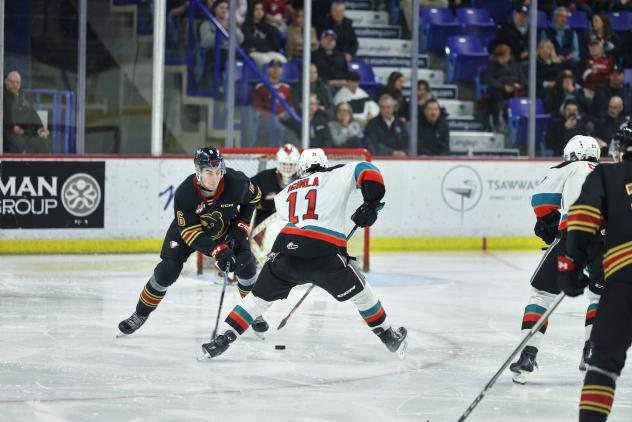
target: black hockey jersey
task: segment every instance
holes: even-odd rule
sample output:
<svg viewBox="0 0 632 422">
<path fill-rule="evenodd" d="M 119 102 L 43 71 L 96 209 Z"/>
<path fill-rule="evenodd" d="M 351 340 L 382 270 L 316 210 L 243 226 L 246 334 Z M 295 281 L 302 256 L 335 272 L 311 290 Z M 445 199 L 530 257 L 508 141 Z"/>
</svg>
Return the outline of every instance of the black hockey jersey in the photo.
<svg viewBox="0 0 632 422">
<path fill-rule="evenodd" d="M 588 176 L 578 199 L 570 208 L 568 214 L 568 236 L 566 246 L 567 254 L 576 261 L 577 265 L 581 267 L 592 258 L 591 246 L 593 238 L 604 224 L 606 231 L 605 241 L 606 245 L 606 251 L 603 262 L 605 279 L 609 282 L 618 280 L 632 282 L 632 162 L 623 162 L 616 164 L 603 164 L 599 166 Z"/>
<path fill-rule="evenodd" d="M 253 183 L 259 187 L 262 193 L 261 200 L 257 206 L 257 211 L 254 225 L 255 227 L 271 215 L 276 212 L 274 201 L 274 198 L 282 189 L 279 176 L 275 169 L 269 169 L 260 172 L 251 179 Z"/>
<path fill-rule="evenodd" d="M 175 192 L 174 203 L 175 223 L 180 230 L 180 235 L 183 241 L 190 247 L 208 255 L 227 233 L 231 227 L 240 228 L 248 233 L 251 219 L 255 209 L 261 198 L 261 192 L 258 187 L 247 178 L 243 173 L 227 168 L 226 173 L 221 180 L 213 198 L 204 198 L 195 174 L 189 175 L 180 185 Z"/>
</svg>

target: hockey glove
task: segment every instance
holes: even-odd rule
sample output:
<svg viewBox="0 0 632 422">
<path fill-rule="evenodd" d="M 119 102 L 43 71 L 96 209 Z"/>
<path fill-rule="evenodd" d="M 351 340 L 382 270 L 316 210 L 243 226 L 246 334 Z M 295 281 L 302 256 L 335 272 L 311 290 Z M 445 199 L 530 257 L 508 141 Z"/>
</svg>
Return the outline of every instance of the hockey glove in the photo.
<svg viewBox="0 0 632 422">
<path fill-rule="evenodd" d="M 557 280 L 558 288 L 567 295 L 571 297 L 575 297 L 583 294 L 585 287 L 590 283 L 590 279 L 584 275 L 581 271 L 579 271 L 573 259 L 565 255 L 558 255 L 558 273 Z"/>
<path fill-rule="evenodd" d="M 357 226 L 362 228 L 369 227 L 374 224 L 378 216 L 377 212 L 383 208 L 384 204 L 385 203 L 371 204 L 365 202 L 352 214 L 351 219 Z"/>
<path fill-rule="evenodd" d="M 212 251 L 211 256 L 216 259 L 217 264 L 222 271 L 229 272 L 237 268 L 237 260 L 235 255 L 232 249 L 225 243 L 218 244 Z"/>
<path fill-rule="evenodd" d="M 552 243 L 557 235 L 558 231 L 558 225 L 560 217 L 560 214 L 557 210 L 543 217 L 538 218 L 534 228 L 534 233 L 544 241 L 548 246 Z"/>
<path fill-rule="evenodd" d="M 249 232 L 250 228 L 247 224 L 242 221 L 236 221 L 236 225 L 231 227 L 229 233 L 229 237 L 234 240 L 234 248 L 239 251 L 250 251 L 249 236 Z"/>
<path fill-rule="evenodd" d="M 254 262 L 254 257 L 249 249 L 247 250 L 243 250 L 239 251 L 236 255 L 236 266 L 234 270 L 238 274 L 240 270 L 245 267 L 252 262 L 253 264 Z"/>
</svg>

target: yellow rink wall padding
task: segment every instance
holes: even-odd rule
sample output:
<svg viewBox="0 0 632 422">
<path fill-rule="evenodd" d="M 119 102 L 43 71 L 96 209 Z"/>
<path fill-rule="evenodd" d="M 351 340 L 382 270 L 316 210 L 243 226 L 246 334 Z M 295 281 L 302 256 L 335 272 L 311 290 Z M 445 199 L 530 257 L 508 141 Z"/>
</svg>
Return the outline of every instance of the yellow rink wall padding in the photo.
<svg viewBox="0 0 632 422">
<path fill-rule="evenodd" d="M 519 250 L 539 250 L 547 245 L 536 237 L 427 237 L 422 238 L 370 238 L 371 252 L 400 252 L 433 251 Z M 162 244 L 162 239 L 99 239 L 87 240 L 51 239 L 49 240 L 0 240 L 0 254 L 56 254 L 79 253 L 130 253 L 159 252 Z"/>
</svg>

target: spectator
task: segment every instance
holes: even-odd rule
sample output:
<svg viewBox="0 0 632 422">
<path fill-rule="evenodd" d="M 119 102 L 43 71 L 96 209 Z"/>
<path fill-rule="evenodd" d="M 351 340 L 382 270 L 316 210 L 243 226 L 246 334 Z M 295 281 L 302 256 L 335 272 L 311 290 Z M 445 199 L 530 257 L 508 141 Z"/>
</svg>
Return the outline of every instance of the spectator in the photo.
<svg viewBox="0 0 632 422">
<path fill-rule="evenodd" d="M 343 1 L 334 1 L 331 6 L 330 13 L 324 20 L 320 28 L 321 33 L 326 30 L 332 30 L 337 34 L 336 50 L 342 52 L 348 62 L 355 56 L 358 48 L 358 42 L 353 25 L 351 20 L 345 17 L 345 6 Z"/>
<path fill-rule="evenodd" d="M 538 45 L 538 55 L 536 71 L 537 85 L 537 97 L 544 97 L 544 91 L 554 87 L 556 83 L 556 80 L 562 69 L 559 57 L 558 58 L 553 45 L 550 40 L 543 40 Z"/>
<path fill-rule="evenodd" d="M 529 41 L 528 28 L 528 16 L 529 10 L 527 6 L 523 5 L 517 8 L 513 13 L 512 20 L 503 23 L 497 33 L 496 36 L 489 46 L 489 51 L 493 51 L 499 44 L 505 44 L 509 46 L 514 57 L 520 62 L 528 60 L 528 45 Z"/>
<path fill-rule="evenodd" d="M 435 98 L 427 81 L 423 80 L 419 80 L 417 89 L 418 93 L 418 108 L 421 110 L 425 105 L 428 101 Z"/>
<path fill-rule="evenodd" d="M 450 153 L 449 138 L 449 128 L 447 123 L 442 116 L 439 102 L 435 99 L 431 99 L 426 102 L 418 123 L 418 153 L 421 155 L 444 155 Z"/>
<path fill-rule="evenodd" d="M 273 98 L 272 94 L 263 83 L 258 83 L 253 92 L 252 105 L 254 109 L 260 112 L 265 112 L 272 113 L 276 115 L 279 115 L 285 111 L 284 107 L 277 101 Z M 267 71 L 268 81 L 277 92 L 282 97 L 287 101 L 289 105 L 292 105 L 291 89 L 290 86 L 280 81 L 283 73 L 282 63 L 277 60 L 272 60 L 268 65 Z"/>
<path fill-rule="evenodd" d="M 511 49 L 505 44 L 499 44 L 493 51 L 492 57 L 485 73 L 485 80 L 488 87 L 488 91 L 490 98 L 490 108 L 494 125 L 498 127 L 500 122 L 498 113 L 502 112 L 504 117 L 504 121 L 507 122 L 507 111 L 508 99 L 512 97 L 524 95 L 526 79 L 519 64 L 512 57 Z"/>
<path fill-rule="evenodd" d="M 332 148 L 334 145 L 329 127 L 329 116 L 322 110 L 317 98 L 315 95 L 310 95 L 309 106 L 310 130 L 310 148 Z"/>
<path fill-rule="evenodd" d="M 624 70 L 620 63 L 616 63 L 611 70 L 608 77 L 608 83 L 600 87 L 595 94 L 592 105 L 592 113 L 595 118 L 601 118 L 606 114 L 609 102 L 612 97 L 616 96 L 622 99 L 624 106 L 624 114 L 628 115 L 632 115 L 632 87 L 624 82 Z"/>
<path fill-rule="evenodd" d="M 628 0 L 613 0 L 611 6 L 611 10 L 614 11 L 619 11 L 632 12 L 632 1 Z"/>
<path fill-rule="evenodd" d="M 401 157 L 406 156 L 406 152 L 408 148 L 409 137 L 405 124 L 395 117 L 396 102 L 389 94 L 384 94 L 380 96 L 378 103 L 380 111 L 379 115 L 369 121 L 364 134 L 369 138 L 370 145 L 375 145 L 373 153 L 377 155 L 386 156 L 397 156 Z"/>
<path fill-rule="evenodd" d="M 577 103 L 572 100 L 568 100 L 564 106 L 562 116 L 552 119 L 547 133 L 546 142 L 547 147 L 552 150 L 554 155 L 558 156 L 562 155 L 563 149 L 567 142 L 575 135 L 585 135 L 589 133 L 588 127 L 584 118 L 580 112 Z"/>
<path fill-rule="evenodd" d="M 286 23 L 289 19 L 292 8 L 291 4 L 286 0 L 264 0 L 264 9 L 267 22 L 274 27 L 281 33 L 286 33 L 287 29 L 287 25 Z"/>
<path fill-rule="evenodd" d="M 621 126 L 625 123 L 627 119 L 623 112 L 623 103 L 620 97 L 615 96 L 610 99 L 606 115 L 599 119 L 595 127 L 595 137 L 599 143 L 602 149 L 602 154 L 607 154 L 609 144 L 612 139 Z"/>
<path fill-rule="evenodd" d="M 363 140 L 364 136 L 362 128 L 358 122 L 354 120 L 351 106 L 344 102 L 340 102 L 335 109 L 335 120 L 329 122 L 329 129 L 331 133 L 334 147 L 347 148 L 365 148 Z"/>
<path fill-rule="evenodd" d="M 595 14 L 592 18 L 592 30 L 589 36 L 595 35 L 603 40 L 604 40 L 604 49 L 606 54 L 611 54 L 616 56 L 618 53 L 621 45 L 621 41 L 617 34 L 613 32 L 610 20 L 608 16 L 602 13 L 600 14 Z M 584 55 L 588 54 L 587 49 Z"/>
<path fill-rule="evenodd" d="M 567 25 L 569 14 L 568 9 L 564 7 L 559 7 L 555 10 L 553 23 L 542 31 L 541 39 L 548 39 L 554 44 L 556 52 L 563 63 L 567 63 L 567 66 L 572 67 L 576 66 L 580 59 L 579 43 L 577 33 Z"/>
<path fill-rule="evenodd" d="M 379 92 L 379 96 L 387 94 L 396 101 L 396 115 L 401 121 L 406 122 L 409 117 L 409 105 L 403 93 L 403 89 L 405 81 L 404 75 L 400 72 L 396 71 L 390 74 L 387 81 L 387 85 Z"/>
<path fill-rule="evenodd" d="M 333 101 L 337 105 L 344 103 L 350 107 L 353 113 L 353 118 L 360 126 L 365 127 L 368 121 L 379 114 L 379 107 L 359 85 L 360 75 L 356 72 L 352 71 L 347 73 L 346 82 L 346 86 L 342 87 L 336 94 Z"/>
<path fill-rule="evenodd" d="M 589 90 L 593 93 L 601 86 L 607 84 L 610 71 L 614 65 L 614 59 L 611 55 L 606 55 L 604 49 L 604 44 L 603 40 L 593 34 L 589 41 L 589 55 L 585 61 L 582 76 L 585 89 Z"/>
<path fill-rule="evenodd" d="M 575 78 L 573 72 L 569 70 L 564 70 L 559 76 L 554 87 L 545 93 L 544 102 L 545 110 L 554 117 L 560 117 L 565 103 L 570 100 L 575 101 L 578 105 L 581 113 L 587 113 L 590 109 L 590 101 L 586 96 L 582 87 L 575 83 Z"/>
<path fill-rule="evenodd" d="M 4 153 L 12 154 L 29 153 L 51 153 L 50 143 L 46 140 L 50 132 L 44 127 L 34 107 L 26 98 L 24 93 L 21 89 L 21 75 L 16 71 L 10 71 L 5 79 L 3 107 L 3 120 L 4 124 L 3 137 L 3 147 Z"/>
<path fill-rule="evenodd" d="M 261 69 L 265 64 L 274 59 L 284 63 L 288 60 L 279 52 L 281 45 L 278 30 L 267 23 L 264 17 L 265 16 L 263 0 L 254 0 L 252 10 L 242 28 L 245 39 L 243 46 L 244 49 Z"/>
<path fill-rule="evenodd" d="M 303 53 L 303 37 L 304 15 L 304 9 L 297 9 L 299 10 L 294 10 L 292 22 L 288 27 L 287 32 L 285 52 L 289 60 L 291 60 L 302 57 Z M 311 48 L 312 51 L 318 48 L 319 45 L 315 29 L 310 26 Z"/>
<path fill-rule="evenodd" d="M 335 50 L 337 34 L 332 30 L 324 30 L 320 37 L 320 48 L 312 54 L 312 63 L 316 65 L 318 70 L 318 74 L 333 88 L 339 88 L 346 83 L 347 63 L 343 53 Z"/>
<path fill-rule="evenodd" d="M 322 79 L 320 79 L 316 65 L 312 64 L 310 66 L 310 94 L 316 95 L 320 106 L 328 115 L 333 115 L 334 103 L 330 89 Z M 301 85 L 292 90 L 293 101 L 297 108 L 302 109 L 302 90 Z"/>
</svg>

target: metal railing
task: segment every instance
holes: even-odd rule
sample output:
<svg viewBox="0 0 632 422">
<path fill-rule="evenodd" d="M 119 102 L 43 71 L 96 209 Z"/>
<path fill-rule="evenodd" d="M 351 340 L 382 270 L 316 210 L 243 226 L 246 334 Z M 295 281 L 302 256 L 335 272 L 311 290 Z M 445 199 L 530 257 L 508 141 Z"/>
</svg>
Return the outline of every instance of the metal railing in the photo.
<svg viewBox="0 0 632 422">
<path fill-rule="evenodd" d="M 48 126 L 51 133 L 52 149 L 53 154 L 59 153 L 72 154 L 76 153 L 76 140 L 75 136 L 76 118 L 76 113 L 75 94 L 71 91 L 67 91 L 47 89 L 24 89 L 23 91 L 35 96 L 34 106 L 36 110 L 41 110 L 42 96 L 52 96 L 52 117 L 49 122 Z"/>
</svg>

